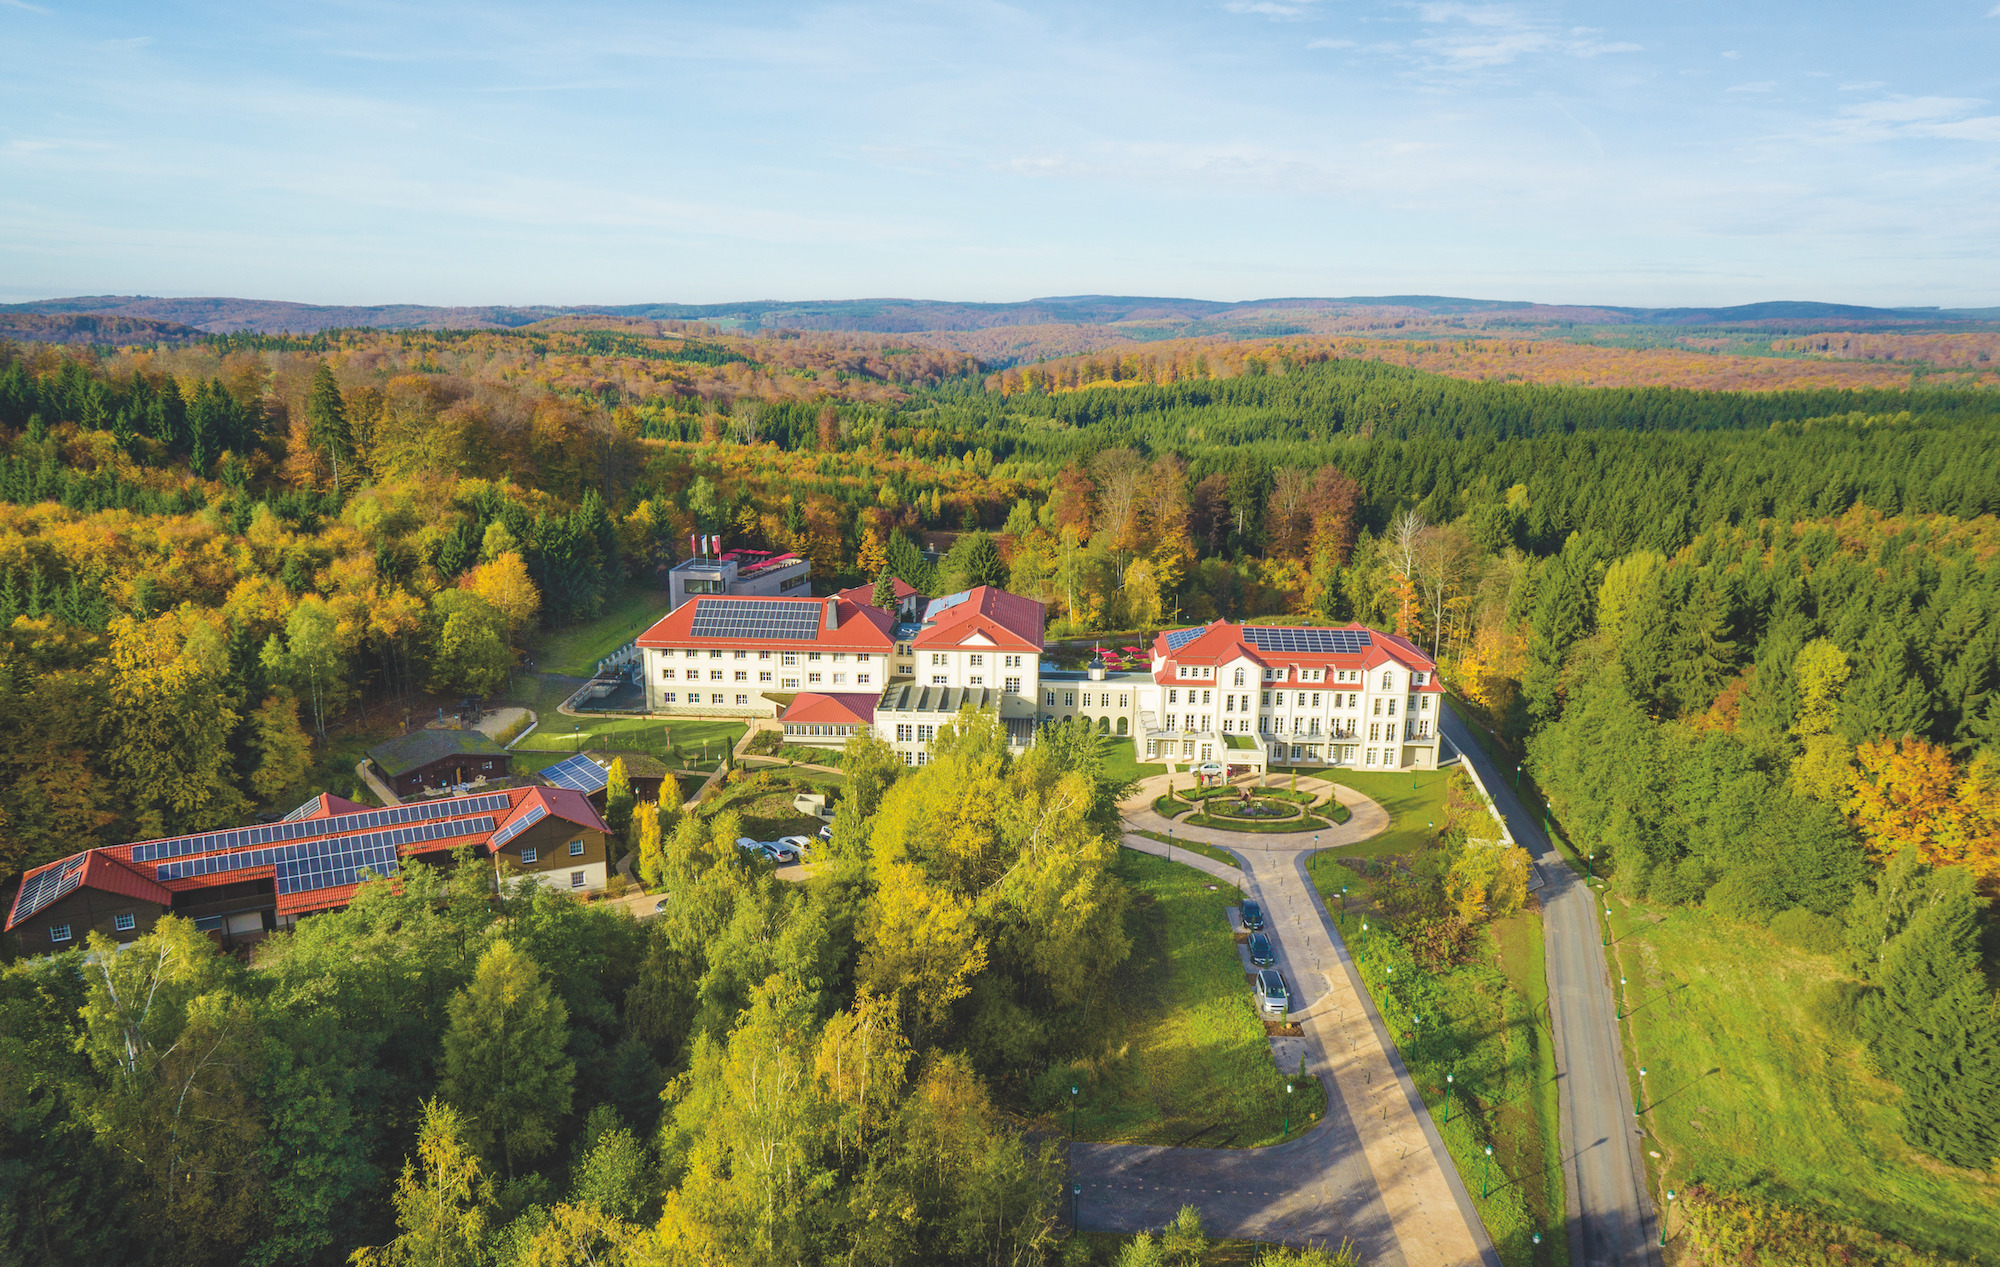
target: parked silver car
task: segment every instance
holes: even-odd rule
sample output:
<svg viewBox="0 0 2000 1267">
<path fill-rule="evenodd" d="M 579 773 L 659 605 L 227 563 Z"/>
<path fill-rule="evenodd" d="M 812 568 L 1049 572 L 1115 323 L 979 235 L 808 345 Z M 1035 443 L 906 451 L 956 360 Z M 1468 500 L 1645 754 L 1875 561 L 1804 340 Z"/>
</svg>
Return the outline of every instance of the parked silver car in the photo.
<svg viewBox="0 0 2000 1267">
<path fill-rule="evenodd" d="M 1256 974 L 1255 996 L 1260 1011 L 1282 1015 L 1289 1011 L 1289 993 L 1282 976 L 1277 970 L 1266 968 Z"/>
</svg>

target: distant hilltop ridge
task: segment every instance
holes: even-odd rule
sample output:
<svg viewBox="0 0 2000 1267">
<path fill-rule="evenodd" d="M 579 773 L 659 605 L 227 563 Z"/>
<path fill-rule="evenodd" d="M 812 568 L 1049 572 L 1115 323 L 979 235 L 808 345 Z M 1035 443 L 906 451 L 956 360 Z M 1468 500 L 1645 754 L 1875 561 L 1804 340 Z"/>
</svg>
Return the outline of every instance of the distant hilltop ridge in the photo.
<svg viewBox="0 0 2000 1267">
<path fill-rule="evenodd" d="M 1857 330 L 2000 322 L 2000 309 L 1887 308 L 1795 300 L 1702 308 L 1643 308 L 1603 305 L 1566 305 L 1422 295 L 1274 298 L 1231 303 L 1182 298 L 1087 295 L 1050 297 L 1007 303 L 979 303 L 895 298 L 690 304 L 436 306 L 412 304 L 345 306 L 234 298 L 99 295 L 0 305 L 0 336 L 55 341 L 137 341 L 151 334 L 166 340 L 222 333 L 305 333 L 344 326 L 387 329 L 514 328 L 553 318 L 598 315 L 639 319 L 707 321 L 748 332 L 775 329 L 896 333 L 967 331 L 1016 326 L 1075 325 L 1115 327 L 1132 338 L 1214 335 L 1254 337 L 1317 332 L 1337 326 L 1394 330 L 1404 325 L 1507 329 L 1610 325 L 1713 326 L 1789 332 L 1825 329 L 1830 321 Z"/>
</svg>

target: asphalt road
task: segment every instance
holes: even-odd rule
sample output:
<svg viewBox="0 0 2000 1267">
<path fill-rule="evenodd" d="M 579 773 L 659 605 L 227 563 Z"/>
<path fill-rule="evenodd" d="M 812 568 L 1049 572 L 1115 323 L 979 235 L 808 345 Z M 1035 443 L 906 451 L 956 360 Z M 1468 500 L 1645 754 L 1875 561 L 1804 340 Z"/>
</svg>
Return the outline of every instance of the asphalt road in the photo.
<svg viewBox="0 0 2000 1267">
<path fill-rule="evenodd" d="M 1658 1267 L 1657 1226 L 1640 1153 L 1644 1145 L 1628 1086 L 1594 891 L 1560 858 L 1539 823 L 1521 806 L 1512 789 L 1513 770 L 1502 774 L 1478 744 L 1467 723 L 1447 707 L 1442 728 L 1454 747 L 1475 767 L 1517 841 L 1531 855 L 1545 883 L 1538 893 L 1543 907 L 1551 1017 L 1558 1071 L 1563 1161 L 1572 1263 L 1579 1267 Z"/>
</svg>

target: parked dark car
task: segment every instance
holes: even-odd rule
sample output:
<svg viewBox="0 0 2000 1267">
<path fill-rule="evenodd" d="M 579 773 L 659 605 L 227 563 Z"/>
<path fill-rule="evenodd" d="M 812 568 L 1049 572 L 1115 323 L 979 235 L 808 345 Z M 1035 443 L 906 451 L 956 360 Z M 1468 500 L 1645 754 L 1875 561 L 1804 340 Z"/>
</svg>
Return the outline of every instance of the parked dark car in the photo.
<svg viewBox="0 0 2000 1267">
<path fill-rule="evenodd" d="M 1265 926 L 1265 920 L 1258 902 L 1246 900 L 1241 905 L 1241 916 L 1244 927 L 1249 930 L 1259 930 Z"/>
<path fill-rule="evenodd" d="M 1249 957 L 1253 965 L 1267 967 L 1275 964 L 1275 956 L 1269 939 L 1266 934 L 1259 932 L 1251 935 L 1248 946 Z"/>
</svg>

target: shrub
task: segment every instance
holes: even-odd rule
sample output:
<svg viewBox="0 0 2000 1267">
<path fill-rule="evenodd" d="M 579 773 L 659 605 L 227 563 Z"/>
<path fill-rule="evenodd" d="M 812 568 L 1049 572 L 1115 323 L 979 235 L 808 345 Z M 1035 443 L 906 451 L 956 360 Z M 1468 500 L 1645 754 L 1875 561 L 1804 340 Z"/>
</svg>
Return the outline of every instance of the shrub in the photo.
<svg viewBox="0 0 2000 1267">
<path fill-rule="evenodd" d="M 1675 864 L 1662 863 L 1652 869 L 1650 879 L 1649 894 L 1656 900 L 1677 905 L 1686 905 L 1700 900 L 1714 882 L 1713 873 L 1704 860 L 1698 857 L 1688 857 Z"/>
<path fill-rule="evenodd" d="M 1864 984 L 1849 980 L 1832 980 L 1818 983 L 1809 989 L 1805 998 L 1805 1008 L 1808 1018 L 1827 1038 L 1850 1041 L 1859 1039 L 1864 1021 L 1864 1005 L 1870 991 Z"/>
<path fill-rule="evenodd" d="M 1733 872 L 1711 887 L 1707 893 L 1705 906 L 1726 918 L 1759 926 L 1768 924 L 1773 914 L 1771 901 L 1761 886 L 1751 877 L 1742 872 Z"/>
<path fill-rule="evenodd" d="M 521 716 L 494 736 L 494 741 L 505 748 L 519 737 L 535 720 L 531 713 L 524 711 Z"/>
<path fill-rule="evenodd" d="M 1845 950 L 1845 928 L 1839 920 L 1800 907 L 1781 912 L 1771 920 L 1770 929 L 1782 942 L 1810 953 L 1836 955 Z"/>
</svg>

